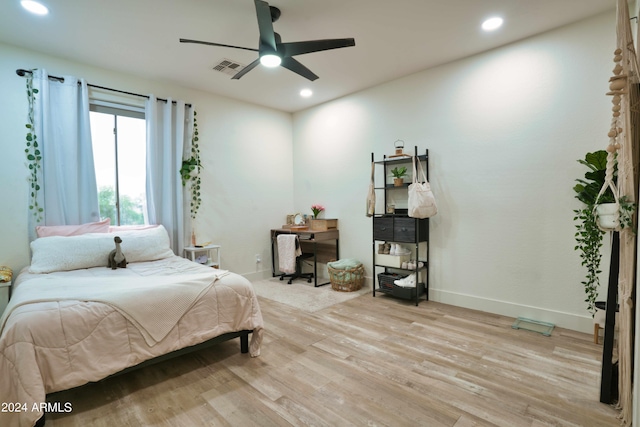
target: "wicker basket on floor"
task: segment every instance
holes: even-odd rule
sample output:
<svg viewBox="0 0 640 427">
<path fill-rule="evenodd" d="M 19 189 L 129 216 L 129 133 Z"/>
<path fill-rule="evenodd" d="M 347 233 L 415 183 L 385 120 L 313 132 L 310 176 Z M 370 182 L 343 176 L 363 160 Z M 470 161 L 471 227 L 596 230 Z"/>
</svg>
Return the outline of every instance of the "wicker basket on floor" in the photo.
<svg viewBox="0 0 640 427">
<path fill-rule="evenodd" d="M 364 267 L 361 263 L 359 266 L 349 269 L 335 269 L 328 265 L 327 267 L 331 284 L 333 290 L 344 292 L 352 292 L 361 289 L 364 283 Z"/>
</svg>

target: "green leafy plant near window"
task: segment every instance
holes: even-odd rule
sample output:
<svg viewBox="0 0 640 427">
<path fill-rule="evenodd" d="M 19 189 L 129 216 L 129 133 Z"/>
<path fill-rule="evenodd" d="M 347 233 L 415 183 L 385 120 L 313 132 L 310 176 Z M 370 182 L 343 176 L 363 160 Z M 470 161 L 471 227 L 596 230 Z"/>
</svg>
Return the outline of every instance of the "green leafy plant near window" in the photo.
<svg viewBox="0 0 640 427">
<path fill-rule="evenodd" d="M 574 249 L 580 252 L 582 263 L 587 269 L 587 274 L 585 280 L 581 282 L 585 289 L 587 309 L 593 316 L 595 312 L 595 303 L 598 295 L 600 267 L 602 255 L 601 250 L 603 239 L 605 232 L 599 228 L 594 211 L 596 204 L 615 203 L 614 193 L 609 188 L 597 199 L 599 193 L 605 182 L 607 155 L 605 149 L 591 153 L 587 153 L 584 159 L 577 160 L 578 162 L 589 168 L 582 179 L 576 179 L 577 183 L 573 188 L 576 193 L 576 197 L 585 204 L 582 208 L 574 210 L 575 215 L 574 219 L 576 228 L 575 238 L 577 243 Z M 619 219 L 621 228 L 629 227 L 633 229 L 633 214 L 635 210 L 635 205 L 629 201 L 627 197 L 623 196 L 618 200 L 619 208 Z M 617 167 L 614 171 L 614 181 L 617 177 Z"/>
<path fill-rule="evenodd" d="M 39 146 L 35 129 L 34 112 L 35 96 L 38 92 L 38 89 L 33 87 L 33 69 L 31 73 L 27 74 L 26 83 L 26 87 L 28 103 L 28 121 L 26 124 L 27 131 L 26 138 L 26 146 L 25 151 L 30 174 L 29 178 L 30 188 L 30 193 L 29 208 L 33 214 L 36 222 L 42 222 L 44 210 L 38 203 L 38 193 L 41 187 L 38 180 L 39 172 L 42 166 L 42 153 Z"/>
<path fill-rule="evenodd" d="M 187 159 L 183 159 L 182 165 L 180 170 L 182 181 L 182 185 L 186 186 L 187 182 L 191 183 L 190 189 L 191 193 L 190 210 L 192 219 L 193 217 L 194 220 L 201 205 L 201 183 L 200 172 L 202 168 L 200 157 L 200 152 L 198 143 L 199 139 L 198 135 L 197 118 L 196 119 L 197 112 L 194 110 L 194 118 L 193 133 L 191 147 L 191 156 Z"/>
</svg>

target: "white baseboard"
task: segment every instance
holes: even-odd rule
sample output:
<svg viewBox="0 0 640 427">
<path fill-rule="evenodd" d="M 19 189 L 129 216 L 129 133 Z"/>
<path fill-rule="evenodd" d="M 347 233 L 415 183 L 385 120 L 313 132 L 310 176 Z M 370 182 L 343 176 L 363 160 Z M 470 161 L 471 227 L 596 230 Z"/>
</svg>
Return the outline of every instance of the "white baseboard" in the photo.
<svg viewBox="0 0 640 427">
<path fill-rule="evenodd" d="M 538 307 L 529 306 L 515 303 L 497 300 L 436 289 L 430 289 L 429 294 L 430 300 L 447 304 L 516 318 L 521 317 L 551 323 L 560 327 L 586 333 L 593 333 L 593 320 L 591 316 L 587 315 L 579 315 Z"/>
<path fill-rule="evenodd" d="M 272 276 L 272 272 L 269 268 L 268 270 L 261 270 L 254 272 L 241 274 L 242 276 L 246 278 L 250 281 L 255 281 L 268 279 L 274 277 Z"/>
<path fill-rule="evenodd" d="M 555 326 L 591 334 L 593 333 L 593 318 L 587 314 L 583 315 L 552 310 L 544 308 L 524 305 L 465 294 L 430 288 L 429 292 L 429 299 L 433 301 L 460 307 L 516 318 L 521 317 L 544 322 L 553 323 Z M 365 282 L 372 290 L 373 282 L 373 278 L 369 276 L 365 276 Z"/>
</svg>

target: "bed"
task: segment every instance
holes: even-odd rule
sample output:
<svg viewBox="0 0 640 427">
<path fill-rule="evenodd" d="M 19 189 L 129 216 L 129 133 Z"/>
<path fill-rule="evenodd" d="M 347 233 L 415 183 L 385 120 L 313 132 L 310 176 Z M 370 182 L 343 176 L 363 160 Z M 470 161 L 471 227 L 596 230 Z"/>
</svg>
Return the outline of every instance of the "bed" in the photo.
<svg viewBox="0 0 640 427">
<path fill-rule="evenodd" d="M 161 227 L 121 232 L 122 248 L 128 262 L 126 268 L 111 269 L 106 267 L 108 254 L 114 246 L 114 233 L 91 233 L 69 237 L 54 236 L 39 238 L 32 242 L 32 263 L 16 277 L 9 304 L 0 321 L 0 420 L 1 426 L 32 426 L 49 410 L 64 410 L 69 408 L 51 408 L 46 405 L 46 394 L 68 389 L 99 380 L 139 365 L 217 340 L 243 337 L 242 349 L 254 357 L 260 355 L 263 321 L 257 299 L 250 282 L 238 274 L 203 266 L 174 255 L 170 250 L 167 231 Z"/>
</svg>

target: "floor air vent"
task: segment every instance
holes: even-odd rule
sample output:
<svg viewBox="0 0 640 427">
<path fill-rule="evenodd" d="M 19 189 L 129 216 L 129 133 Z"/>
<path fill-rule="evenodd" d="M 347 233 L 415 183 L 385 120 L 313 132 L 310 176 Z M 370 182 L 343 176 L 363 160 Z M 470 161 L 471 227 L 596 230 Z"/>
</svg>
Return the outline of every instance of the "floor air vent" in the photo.
<svg viewBox="0 0 640 427">
<path fill-rule="evenodd" d="M 245 65 L 239 63 L 228 59 L 224 59 L 219 63 L 213 67 L 214 70 L 233 76 L 245 67 Z"/>
</svg>

